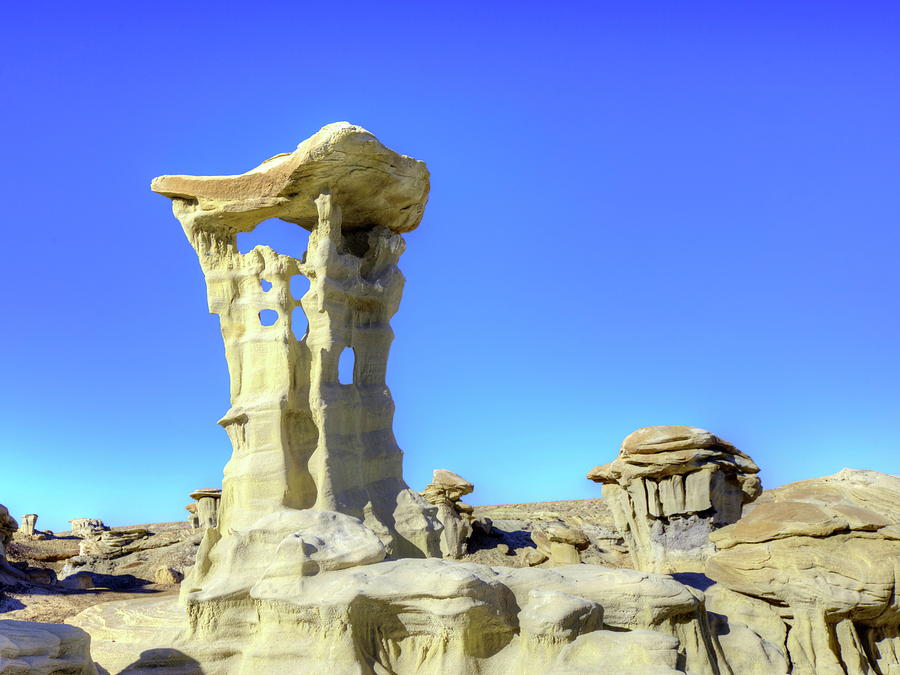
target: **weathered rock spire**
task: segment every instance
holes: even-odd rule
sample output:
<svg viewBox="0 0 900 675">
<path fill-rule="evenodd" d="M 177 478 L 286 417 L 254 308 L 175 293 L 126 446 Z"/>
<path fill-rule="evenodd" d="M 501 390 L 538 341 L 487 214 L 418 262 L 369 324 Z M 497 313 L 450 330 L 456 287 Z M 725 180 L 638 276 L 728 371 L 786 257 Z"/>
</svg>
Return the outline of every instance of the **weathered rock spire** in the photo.
<svg viewBox="0 0 900 675">
<path fill-rule="evenodd" d="M 438 554 L 439 523 L 433 518 L 434 509 L 407 487 L 402 478 L 402 455 L 392 430 L 394 404 L 385 381 L 388 355 L 393 336 L 389 320 L 398 309 L 405 280 L 396 263 L 406 247 L 401 234 L 417 227 L 427 200 L 429 181 L 424 163 L 388 150 L 364 129 L 344 123 L 328 125 L 289 154 L 280 155 L 243 175 L 212 177 L 163 176 L 154 180 L 151 189 L 173 199 L 173 210 L 198 256 L 207 284 L 209 310 L 219 316 L 231 381 L 231 408 L 219 422 L 228 433 L 235 452 L 226 467 L 217 528 L 208 531 L 198 558 L 193 588 L 202 588 L 204 576 L 233 564 L 235 550 L 244 555 L 257 544 L 239 543 L 263 518 L 291 510 L 308 509 L 336 511 L 357 517 L 379 535 L 391 555 L 399 556 Z M 307 254 L 298 260 L 262 245 L 243 255 L 237 249 L 236 236 L 275 216 L 311 230 Z M 352 382 L 339 382 L 338 365 L 343 350 L 352 350 L 355 360 Z M 304 338 L 295 338 L 291 316 L 300 305 L 310 325 Z M 290 279 L 297 274 L 310 278 L 310 290 L 299 300 L 291 295 Z M 262 311 L 278 313 L 273 325 L 263 325 Z"/>
</svg>

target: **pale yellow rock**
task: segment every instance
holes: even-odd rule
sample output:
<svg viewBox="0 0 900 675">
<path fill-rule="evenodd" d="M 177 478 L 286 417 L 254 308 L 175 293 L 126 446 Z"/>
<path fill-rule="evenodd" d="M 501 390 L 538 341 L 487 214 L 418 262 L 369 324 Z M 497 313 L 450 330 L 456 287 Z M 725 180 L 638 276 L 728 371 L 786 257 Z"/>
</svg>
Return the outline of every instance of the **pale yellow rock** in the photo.
<svg viewBox="0 0 900 675">
<path fill-rule="evenodd" d="M 90 636 L 81 629 L 69 625 L 7 620 L 0 620 L 0 672 L 4 675 L 96 675 L 97 671 L 90 653 Z"/>
<path fill-rule="evenodd" d="M 893 531 L 900 523 L 900 477 L 846 470 L 837 474 L 788 485 L 773 491 L 742 520 L 715 533 L 713 539 L 720 550 L 707 561 L 706 574 L 725 588 L 759 603 L 757 613 L 745 624 L 780 648 L 778 631 L 765 627 L 778 622 L 783 624 L 785 652 L 793 673 L 804 675 L 852 672 L 889 672 L 900 669 L 900 602 L 895 589 L 900 587 L 900 544 Z M 719 601 L 717 610 L 732 616 L 732 603 Z M 771 614 L 765 619 L 764 606 Z"/>
<path fill-rule="evenodd" d="M 243 175 L 211 177 L 165 176 L 153 180 L 153 190 L 172 198 L 174 211 L 197 255 L 206 280 L 210 312 L 219 315 L 231 381 L 231 408 L 221 420 L 235 451 L 226 468 L 215 528 L 210 526 L 187 585 L 194 592 L 218 583 L 215 575 L 229 576 L 230 553 L 236 545 L 228 539 L 250 530 L 262 517 L 286 511 L 311 509 L 342 512 L 364 521 L 382 539 L 389 555 L 438 555 L 441 526 L 432 507 L 408 489 L 402 478 L 402 454 L 392 434 L 393 403 L 384 379 L 392 334 L 389 319 L 398 310 L 404 279 L 396 264 L 406 245 L 399 233 L 413 230 L 421 220 L 429 189 L 426 165 L 385 148 L 367 130 L 345 123 L 329 124 L 289 154 L 277 156 Z M 308 252 L 296 259 L 260 245 L 245 255 L 237 251 L 236 236 L 269 218 L 280 218 L 311 230 Z M 345 349 L 354 353 L 355 365 L 351 382 L 338 381 L 338 361 Z M 310 278 L 310 290 L 299 300 L 290 295 L 290 278 L 298 274 Z M 249 547 L 263 558 L 271 557 L 281 540 L 269 537 Z M 310 328 L 300 340 L 294 336 L 292 325 L 297 306 L 304 312 Z M 261 311 L 275 311 L 275 324 L 263 325 Z M 197 507 L 202 527 L 204 521 L 203 497 Z"/>
<path fill-rule="evenodd" d="M 282 672 L 321 672 L 324 665 L 334 675 L 368 672 L 507 675 L 557 672 L 630 672 L 628 668 L 664 666 L 669 653 L 682 655 L 685 671 L 715 674 L 715 654 L 704 631 L 701 595 L 665 576 L 585 565 L 547 569 L 494 568 L 455 561 L 403 559 L 331 570 L 296 578 L 294 587 L 260 584 L 246 602 L 235 596 L 228 603 L 189 602 L 187 619 L 174 601 L 162 599 L 110 603 L 85 610 L 72 621 L 93 634 L 95 660 L 110 672 L 143 658 L 143 665 L 175 667 L 188 661 L 199 665 L 207 675 Z M 584 637 L 600 633 L 603 625 L 617 631 L 585 641 Z M 640 636 L 642 630 L 654 630 L 655 642 L 649 643 Z M 603 644 L 602 654 L 588 644 Z M 155 662 L 141 655 L 154 653 Z M 164 660 L 168 648 L 172 661 Z"/>
<path fill-rule="evenodd" d="M 581 562 L 579 551 L 586 549 L 590 542 L 586 535 L 580 530 L 560 522 L 551 522 L 542 524 L 532 531 L 532 539 L 536 544 L 538 553 L 546 557 L 551 565 L 566 565 L 577 564 Z"/>
<path fill-rule="evenodd" d="M 217 526 L 218 522 L 218 511 L 221 498 L 221 489 L 216 489 L 208 488 L 195 491 L 189 495 L 192 499 L 196 500 L 194 509 L 191 513 L 196 515 L 197 527 L 202 529 L 213 528 Z"/>
<path fill-rule="evenodd" d="M 667 576 L 578 564 L 547 569 L 499 568 L 419 556 L 441 554 L 438 508 L 470 525 L 471 509 L 457 503 L 473 486 L 457 475 L 440 469 L 434 476 L 434 505 L 403 483 L 400 451 L 392 434 L 393 403 L 385 383 L 391 317 L 397 309 L 404 280 L 396 265 L 405 245 L 399 233 L 413 229 L 420 220 L 428 189 L 425 165 L 387 150 L 365 130 L 342 123 L 325 128 L 291 154 L 276 157 L 241 177 L 162 177 L 153 188 L 169 196 L 206 277 L 210 311 L 219 315 L 231 380 L 232 407 L 221 419 L 235 450 L 225 470 L 217 526 L 206 528 L 194 567 L 182 583 L 180 603 L 165 599 L 94 606 L 74 619 L 95 638 L 95 658 L 105 669 L 215 675 L 274 673 L 479 673 L 483 675 L 542 673 L 554 668 L 597 673 L 599 651 L 608 673 L 635 667 L 665 668 L 675 653 L 686 670 L 703 675 L 717 674 L 715 641 L 707 629 L 701 594 Z M 305 258 L 290 258 L 263 246 L 240 255 L 234 237 L 273 216 L 313 229 Z M 356 359 L 352 382 L 338 381 L 338 359 L 344 349 L 353 350 Z M 558 527 L 548 542 L 578 550 L 584 535 Z M 310 323 L 307 335 L 298 341 L 291 332 L 292 310 L 299 305 Z M 310 277 L 310 291 L 299 301 L 290 296 L 290 277 L 299 274 Z M 263 326 L 259 313 L 267 308 L 279 313 L 275 325 Z M 655 631 L 652 644 L 641 630 Z"/>
<path fill-rule="evenodd" d="M 756 473 L 760 471 L 750 457 L 708 431 L 688 426 L 662 426 L 639 429 L 624 439 L 618 456 L 612 463 L 594 468 L 588 474 L 589 479 L 603 484 L 603 495 L 609 503 L 617 528 L 625 540 L 635 567 L 659 572 L 682 571 L 702 571 L 705 559 L 714 551 L 708 536 L 716 528 L 740 520 L 743 506 L 757 498 L 762 488 Z"/>
<path fill-rule="evenodd" d="M 173 568 L 165 566 L 162 566 L 157 569 L 154 575 L 154 583 L 161 584 L 170 585 L 179 583 L 183 580 L 184 576 L 182 572 Z"/>
</svg>

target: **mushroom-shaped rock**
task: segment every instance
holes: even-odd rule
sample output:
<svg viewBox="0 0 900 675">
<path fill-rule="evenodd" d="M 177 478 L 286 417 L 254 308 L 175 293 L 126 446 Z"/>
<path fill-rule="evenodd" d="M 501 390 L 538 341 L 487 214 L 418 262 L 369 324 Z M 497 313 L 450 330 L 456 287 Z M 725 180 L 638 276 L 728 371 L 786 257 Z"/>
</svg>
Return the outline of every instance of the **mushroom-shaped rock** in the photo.
<svg viewBox="0 0 900 675">
<path fill-rule="evenodd" d="M 189 513 L 188 521 L 191 525 L 193 529 L 198 529 L 200 526 L 199 516 L 197 514 L 197 502 L 192 502 L 184 507 Z"/>
<path fill-rule="evenodd" d="M 196 500 L 196 515 L 199 528 L 215 528 L 218 524 L 218 514 L 219 502 L 222 493 L 221 489 L 206 488 L 197 490 L 191 493 L 190 497 Z"/>
<path fill-rule="evenodd" d="M 244 174 L 229 176 L 201 176 L 167 175 L 153 179 L 151 190 L 174 199 L 198 201 L 205 220 L 211 223 L 224 212 L 228 214 L 229 225 L 248 230 L 265 218 L 280 218 L 312 230 L 319 220 L 315 200 L 320 194 L 330 192 L 335 204 L 340 204 L 343 230 L 350 230 L 384 226 L 398 233 L 410 232 L 420 224 L 429 190 L 429 173 L 424 163 L 385 148 L 367 129 L 344 122 L 337 122 L 326 126 L 300 144 L 294 152 L 276 155 Z"/>
<path fill-rule="evenodd" d="M 537 547 L 537 551 L 548 559 L 551 565 L 562 565 L 577 564 L 581 562 L 579 552 L 587 548 L 590 542 L 588 538 L 580 529 L 569 526 L 561 522 L 548 522 L 536 527 L 532 533 L 532 538 Z"/>
<path fill-rule="evenodd" d="M 433 470 L 432 482 L 420 493 L 429 503 L 437 506 L 437 517 L 444 528 L 441 537 L 441 550 L 444 557 L 453 559 L 461 557 L 466 552 L 467 542 L 472 533 L 473 507 L 461 501 L 461 497 L 474 491 L 474 485 L 454 472 L 444 469 Z"/>
<path fill-rule="evenodd" d="M 757 466 L 749 456 L 707 430 L 686 426 L 658 426 L 639 429 L 624 439 L 617 458 L 609 464 L 594 468 L 588 474 L 589 479 L 603 484 L 603 495 L 609 501 L 617 526 L 628 544 L 635 567 L 649 571 L 701 571 L 703 562 L 713 550 L 708 538 L 713 529 L 735 522 L 741 517 L 743 505 L 755 499 L 761 492 Z"/>
<path fill-rule="evenodd" d="M 745 518 L 710 535 L 719 550 L 707 560 L 706 575 L 717 582 L 713 612 L 728 615 L 731 622 L 738 615 L 751 616 L 750 627 L 776 646 L 795 673 L 900 672 L 900 598 L 896 593 L 900 579 L 900 477 L 846 469 L 834 475 L 790 484 L 768 492 Z"/>
</svg>

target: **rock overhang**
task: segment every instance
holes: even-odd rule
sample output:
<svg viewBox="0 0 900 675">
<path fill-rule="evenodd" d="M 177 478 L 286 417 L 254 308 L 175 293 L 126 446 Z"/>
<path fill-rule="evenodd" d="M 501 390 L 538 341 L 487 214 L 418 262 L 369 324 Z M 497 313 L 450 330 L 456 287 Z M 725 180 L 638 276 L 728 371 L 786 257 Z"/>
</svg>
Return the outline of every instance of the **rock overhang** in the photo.
<svg viewBox="0 0 900 675">
<path fill-rule="evenodd" d="M 295 151 L 274 156 L 247 172 L 239 175 L 213 176 L 166 175 L 155 178 L 150 185 L 153 191 L 175 200 L 198 203 L 201 210 L 225 216 L 217 219 L 225 226 L 241 231 L 251 231 L 262 219 L 279 218 L 311 230 L 316 226 L 318 216 L 314 198 L 323 193 L 329 193 L 342 210 L 342 226 L 344 230 L 363 229 L 384 226 L 398 233 L 410 232 L 419 225 L 427 202 L 430 185 L 428 169 L 423 162 L 388 149 L 372 134 L 361 127 L 343 121 L 327 125 L 298 145 Z"/>
</svg>

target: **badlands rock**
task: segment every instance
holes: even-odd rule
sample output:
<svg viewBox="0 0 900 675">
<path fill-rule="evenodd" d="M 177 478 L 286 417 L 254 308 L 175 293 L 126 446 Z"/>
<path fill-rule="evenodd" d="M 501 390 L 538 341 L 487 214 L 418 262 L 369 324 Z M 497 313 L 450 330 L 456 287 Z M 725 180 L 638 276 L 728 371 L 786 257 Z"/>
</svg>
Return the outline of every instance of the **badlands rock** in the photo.
<svg viewBox="0 0 900 675">
<path fill-rule="evenodd" d="M 568 526 L 561 522 L 545 523 L 532 531 L 532 538 L 535 543 L 539 556 L 550 561 L 551 565 L 562 565 L 579 564 L 581 560 L 579 552 L 587 548 L 590 542 L 587 536 L 579 529 Z"/>
<path fill-rule="evenodd" d="M 231 408 L 221 419 L 235 452 L 226 467 L 216 527 L 208 527 L 193 570 L 183 587 L 199 593 L 205 588 L 232 587 L 232 566 L 250 554 L 268 562 L 288 532 L 268 529 L 258 537 L 249 533 L 269 515 L 284 514 L 288 523 L 295 512 L 311 509 L 344 513 L 365 522 L 392 556 L 439 555 L 440 523 L 435 519 L 436 509 L 407 487 L 402 478 L 402 455 L 392 431 L 393 403 L 385 379 L 392 332 L 389 321 L 398 308 L 405 280 L 397 265 L 406 245 L 400 233 L 414 229 L 421 219 L 428 193 L 428 172 L 423 163 L 384 148 L 367 130 L 345 123 L 329 124 L 290 154 L 279 155 L 244 175 L 210 177 L 164 176 L 154 180 L 151 189 L 172 199 L 174 211 L 198 257 L 206 281 L 209 310 L 219 316 L 231 381 Z M 238 252 L 236 236 L 274 217 L 311 229 L 307 254 L 296 259 L 260 245 L 245 255 Z M 356 358 L 351 382 L 339 382 L 338 362 L 347 349 Z M 298 275 L 310 278 L 310 290 L 299 300 L 291 295 L 290 280 Z M 304 314 L 309 328 L 300 340 L 294 334 L 293 321 Z M 262 319 L 267 312 L 277 316 L 273 324 Z"/>
<path fill-rule="evenodd" d="M 22 516 L 22 522 L 20 528 L 20 532 L 26 536 L 30 537 L 36 535 L 36 523 L 38 518 L 38 514 L 26 514 Z"/>
<path fill-rule="evenodd" d="M 0 620 L 0 673 L 7 675 L 96 675 L 97 671 L 90 653 L 90 636 L 82 630 L 68 625 L 6 620 Z"/>
<path fill-rule="evenodd" d="M 589 479 L 603 484 L 603 495 L 609 501 L 618 529 L 622 532 L 636 568 L 661 572 L 676 571 L 701 571 L 705 558 L 713 552 L 708 535 L 716 528 L 735 522 L 741 517 L 743 505 L 755 499 L 761 491 L 757 465 L 748 456 L 706 430 L 683 426 L 642 427 L 624 439 L 618 456 L 612 463 L 594 468 L 588 475 Z"/>
<path fill-rule="evenodd" d="M 190 497 L 196 501 L 195 511 L 197 523 L 197 527 L 201 529 L 212 528 L 216 527 L 218 523 L 218 514 L 219 504 L 221 497 L 222 489 L 200 489 L 190 494 Z"/>
<path fill-rule="evenodd" d="M 717 645 L 706 627 L 701 594 L 665 576 L 584 565 L 546 569 L 498 569 L 456 561 L 403 559 L 321 571 L 309 576 L 280 577 L 282 584 L 263 583 L 251 590 L 249 605 L 233 595 L 231 602 L 216 604 L 188 599 L 187 617 L 173 601 L 150 599 L 145 603 L 108 603 L 89 608 L 73 621 L 93 634 L 95 660 L 110 672 L 148 652 L 168 648 L 174 656 L 198 663 L 206 673 L 319 672 L 325 663 L 331 673 L 476 673 L 491 674 L 566 672 L 614 673 L 627 672 L 675 672 L 716 673 Z M 659 670 L 635 671 L 635 664 L 653 666 Z M 156 666 L 170 665 L 163 658 Z"/>
<path fill-rule="evenodd" d="M 78 518 L 68 521 L 71 525 L 71 531 L 74 536 L 82 537 L 97 534 L 108 529 L 102 520 L 91 518 Z"/>
<path fill-rule="evenodd" d="M 467 551 L 467 542 L 473 531 L 473 507 L 461 502 L 461 497 L 474 491 L 474 485 L 457 474 L 444 469 L 433 470 L 433 480 L 421 494 L 427 501 L 437 507 L 437 518 L 443 526 L 443 532 L 441 536 L 441 552 L 445 558 L 460 559 Z"/>
<path fill-rule="evenodd" d="M 718 552 L 708 560 L 706 574 L 724 588 L 711 592 L 716 612 L 727 616 L 727 623 L 739 626 L 741 632 L 751 629 L 775 657 L 789 664 L 794 674 L 885 673 L 900 672 L 900 598 L 895 590 L 900 586 L 900 477 L 846 469 L 834 475 L 790 484 L 767 493 L 745 518 L 712 534 Z M 729 647 L 729 657 L 747 649 L 747 641 L 737 648 Z"/>
<path fill-rule="evenodd" d="M 197 502 L 192 502 L 184 507 L 189 513 L 188 521 L 194 529 L 200 529 L 200 521 L 199 517 L 197 513 Z"/>
<path fill-rule="evenodd" d="M 149 536 L 149 529 L 137 527 L 138 528 L 118 528 L 111 530 L 106 530 L 85 535 L 81 543 L 79 555 L 84 556 L 101 556 L 109 558 L 122 556 L 135 551 L 141 548 L 137 542 Z"/>
<path fill-rule="evenodd" d="M 6 553 L 7 548 L 11 542 L 14 534 L 18 529 L 18 523 L 9 513 L 8 509 L 0 503 L 0 587 L 7 585 L 16 585 L 27 579 L 26 576 L 19 570 L 12 566 L 7 562 Z"/>
<path fill-rule="evenodd" d="M 171 567 L 163 566 L 157 569 L 154 575 L 154 582 L 157 584 L 170 585 L 180 583 L 184 577 L 183 573 L 178 570 Z"/>
</svg>

